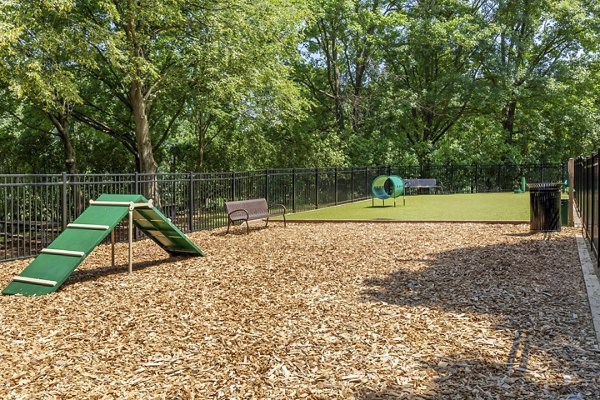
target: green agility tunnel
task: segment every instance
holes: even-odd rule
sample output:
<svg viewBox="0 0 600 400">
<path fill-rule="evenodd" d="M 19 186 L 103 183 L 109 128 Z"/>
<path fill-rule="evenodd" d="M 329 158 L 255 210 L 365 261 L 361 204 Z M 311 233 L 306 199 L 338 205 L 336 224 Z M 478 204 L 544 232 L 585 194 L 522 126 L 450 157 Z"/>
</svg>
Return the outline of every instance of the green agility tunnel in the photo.
<svg viewBox="0 0 600 400">
<path fill-rule="evenodd" d="M 405 192 L 404 183 L 403 179 L 398 176 L 393 175 L 389 176 L 385 175 L 380 175 L 375 178 L 372 183 L 371 192 L 373 197 L 372 200 L 372 204 L 374 207 L 374 198 L 380 199 L 384 202 L 387 198 L 394 198 L 394 207 L 396 204 L 395 199 L 401 195 L 404 196 Z M 386 189 L 386 185 L 389 181 L 389 193 Z M 405 204 L 405 198 L 404 200 L 404 206 Z"/>
</svg>

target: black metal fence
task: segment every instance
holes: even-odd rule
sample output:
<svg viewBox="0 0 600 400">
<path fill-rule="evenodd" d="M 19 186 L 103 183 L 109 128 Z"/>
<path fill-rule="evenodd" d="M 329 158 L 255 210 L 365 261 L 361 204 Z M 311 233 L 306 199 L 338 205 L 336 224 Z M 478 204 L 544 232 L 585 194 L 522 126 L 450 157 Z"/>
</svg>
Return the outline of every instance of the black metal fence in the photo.
<svg viewBox="0 0 600 400">
<path fill-rule="evenodd" d="M 448 165 L 432 165 L 425 168 L 413 166 L 392 166 L 308 169 L 279 169 L 255 171 L 217 173 L 160 174 L 148 175 L 143 174 L 77 175 L 60 174 L 48 175 L 0 175 L 0 261 L 34 256 L 46 246 L 87 207 L 89 200 L 98 198 L 102 193 L 139 193 L 153 199 L 155 204 L 185 232 L 210 229 L 228 225 L 224 208 L 224 201 L 264 197 L 271 203 L 282 203 L 293 213 L 361 200 L 370 198 L 370 186 L 373 179 L 380 174 L 394 174 L 406 178 L 435 178 L 443 184 L 446 193 L 462 193 L 512 191 L 522 175 L 530 182 L 561 181 L 566 180 L 566 167 L 561 164 L 527 165 Z M 116 230 L 117 239 L 126 239 L 126 231 L 123 227 Z"/>
<path fill-rule="evenodd" d="M 599 166 L 600 156 L 600 152 L 594 152 L 589 158 L 581 157 L 574 160 L 574 199 L 581 221 L 583 229 L 597 260 L 600 261 L 599 242 L 600 206 L 599 196 L 600 178 L 600 170 Z"/>
</svg>

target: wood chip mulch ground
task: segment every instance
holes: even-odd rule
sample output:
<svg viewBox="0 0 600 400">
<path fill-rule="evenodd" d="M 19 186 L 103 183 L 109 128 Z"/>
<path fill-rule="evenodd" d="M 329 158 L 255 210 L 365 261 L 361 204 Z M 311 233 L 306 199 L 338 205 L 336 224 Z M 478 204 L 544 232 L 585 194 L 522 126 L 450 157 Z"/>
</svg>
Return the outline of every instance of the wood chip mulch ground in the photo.
<svg viewBox="0 0 600 400">
<path fill-rule="evenodd" d="M 213 399 L 536 399 L 600 399 L 600 353 L 594 335 L 573 229 L 550 235 L 530 235 L 528 225 L 431 224 L 357 224 L 276 224 L 264 230 L 255 226 L 248 236 L 241 227 L 226 237 L 221 230 L 189 235 L 207 253 L 207 258 L 170 258 L 149 240 L 134 244 L 135 272 L 129 276 L 124 266 L 117 272 L 110 267 L 110 247 L 100 247 L 57 293 L 43 297 L 0 296 L 0 398 L 15 399 Z M 3 288 L 29 261 L 0 264 L 0 284 Z M 126 263 L 126 245 L 118 245 L 118 262 Z"/>
</svg>

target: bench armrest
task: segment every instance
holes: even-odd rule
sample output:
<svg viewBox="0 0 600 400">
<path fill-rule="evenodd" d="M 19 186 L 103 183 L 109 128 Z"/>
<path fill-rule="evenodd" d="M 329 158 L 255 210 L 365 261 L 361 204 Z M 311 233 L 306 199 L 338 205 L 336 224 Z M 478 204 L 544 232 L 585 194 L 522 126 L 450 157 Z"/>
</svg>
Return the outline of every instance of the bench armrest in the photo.
<svg viewBox="0 0 600 400">
<path fill-rule="evenodd" d="M 249 219 L 249 215 L 246 209 L 237 209 L 228 213 L 228 219 L 232 221 L 234 221 L 231 217 L 232 214 L 240 212 L 244 212 L 246 216 L 245 218 L 236 218 L 235 220 L 244 220 L 248 221 Z"/>
<path fill-rule="evenodd" d="M 285 205 L 277 203 L 274 203 L 269 205 L 269 210 L 273 207 L 278 207 L 283 209 L 283 215 L 285 215 L 287 211 L 287 207 L 286 209 Z"/>
</svg>

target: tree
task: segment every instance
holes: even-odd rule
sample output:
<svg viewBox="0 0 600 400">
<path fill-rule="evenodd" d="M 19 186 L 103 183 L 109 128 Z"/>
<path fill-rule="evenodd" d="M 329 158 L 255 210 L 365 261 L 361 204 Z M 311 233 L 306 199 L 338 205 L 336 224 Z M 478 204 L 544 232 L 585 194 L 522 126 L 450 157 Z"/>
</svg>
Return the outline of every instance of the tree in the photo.
<svg viewBox="0 0 600 400">
<path fill-rule="evenodd" d="M 82 92 L 83 102 L 75 111 L 75 117 L 82 122 L 118 140 L 135 155 L 138 172 L 154 174 L 158 168 L 154 155 L 152 131 L 152 116 L 153 108 L 160 98 L 167 95 L 171 87 L 183 74 L 178 55 L 185 50 L 187 24 L 192 23 L 187 2 L 177 0 L 159 1 L 151 0 L 131 1 L 97 1 L 89 0 L 77 2 L 78 19 L 81 23 L 80 29 L 86 32 L 86 45 L 94 51 L 95 68 L 82 70 L 86 87 Z M 181 101 L 169 110 L 172 118 L 178 118 L 177 107 L 182 108 Z M 172 125 L 167 123 L 166 132 L 160 132 L 160 136 L 167 136 Z"/>
<path fill-rule="evenodd" d="M 71 1 L 52 0 L 44 2 L 27 2 L 5 1 L 0 5 L 0 14 L 4 16 L 3 24 L 0 24 L 0 80 L 8 87 L 10 94 L 16 96 L 45 115 L 54 128 L 54 132 L 41 127 L 29 124 L 29 128 L 42 132 L 52 133 L 60 137 L 64 151 L 64 160 L 67 172 L 74 173 L 78 170 L 71 137 L 71 114 L 73 105 L 80 101 L 78 94 L 78 80 L 76 76 L 76 66 L 83 68 L 88 65 L 89 56 L 85 48 L 81 47 L 82 40 L 81 33 L 69 22 L 74 5 Z M 18 112 L 9 109 L 11 117 L 19 119 Z M 19 121 L 28 125 L 24 120 Z"/>
<path fill-rule="evenodd" d="M 594 34 L 588 25 L 591 14 L 589 7 L 589 2 L 585 0 L 564 1 L 534 0 L 504 0 L 497 3 L 491 22 L 495 26 L 494 54 L 485 65 L 484 74 L 491 84 L 500 108 L 500 122 L 505 134 L 505 141 L 510 145 L 514 142 L 516 136 L 525 133 L 529 117 L 527 109 L 528 105 L 549 102 L 557 95 L 553 81 L 565 79 L 569 80 L 574 70 L 568 71 L 571 66 L 577 66 Z M 519 119 L 519 108 L 523 114 Z"/>
<path fill-rule="evenodd" d="M 363 121 L 364 92 L 380 65 L 380 39 L 384 31 L 397 21 L 396 2 L 379 0 L 312 0 L 310 6 L 313 16 L 306 31 L 306 40 L 302 50 L 303 64 L 298 67 L 300 81 L 311 90 L 315 98 L 327 109 L 331 109 L 338 133 L 345 131 L 349 119 L 352 132 L 359 132 Z"/>
<path fill-rule="evenodd" d="M 184 56 L 190 78 L 185 82 L 189 92 L 187 108 L 187 115 L 195 132 L 197 147 L 196 170 L 201 171 L 207 168 L 205 161 L 206 152 L 211 149 L 217 151 L 218 142 L 265 143 L 265 132 L 272 127 L 282 127 L 291 121 L 303 118 L 308 106 L 298 84 L 293 81 L 291 62 L 296 59 L 301 24 L 306 10 L 297 4 L 286 0 L 261 0 L 250 2 L 233 2 L 226 8 L 209 8 L 204 15 L 204 29 L 191 37 L 191 43 Z M 221 146 L 218 150 L 227 158 L 227 150 Z M 232 159 L 240 158 L 240 154 L 233 154 Z M 247 158 L 242 164 L 252 165 Z"/>
<path fill-rule="evenodd" d="M 471 1 L 446 0 L 442 1 L 412 1 L 406 11 L 406 23 L 389 31 L 386 49 L 384 82 L 380 86 L 390 86 L 387 99 L 383 104 L 385 112 L 407 139 L 420 164 L 427 164 L 438 142 L 462 119 L 473 111 L 474 99 L 481 94 L 478 90 L 483 60 L 483 50 L 486 46 L 490 31 L 485 22 L 484 15 L 486 11 L 485 2 Z"/>
</svg>

